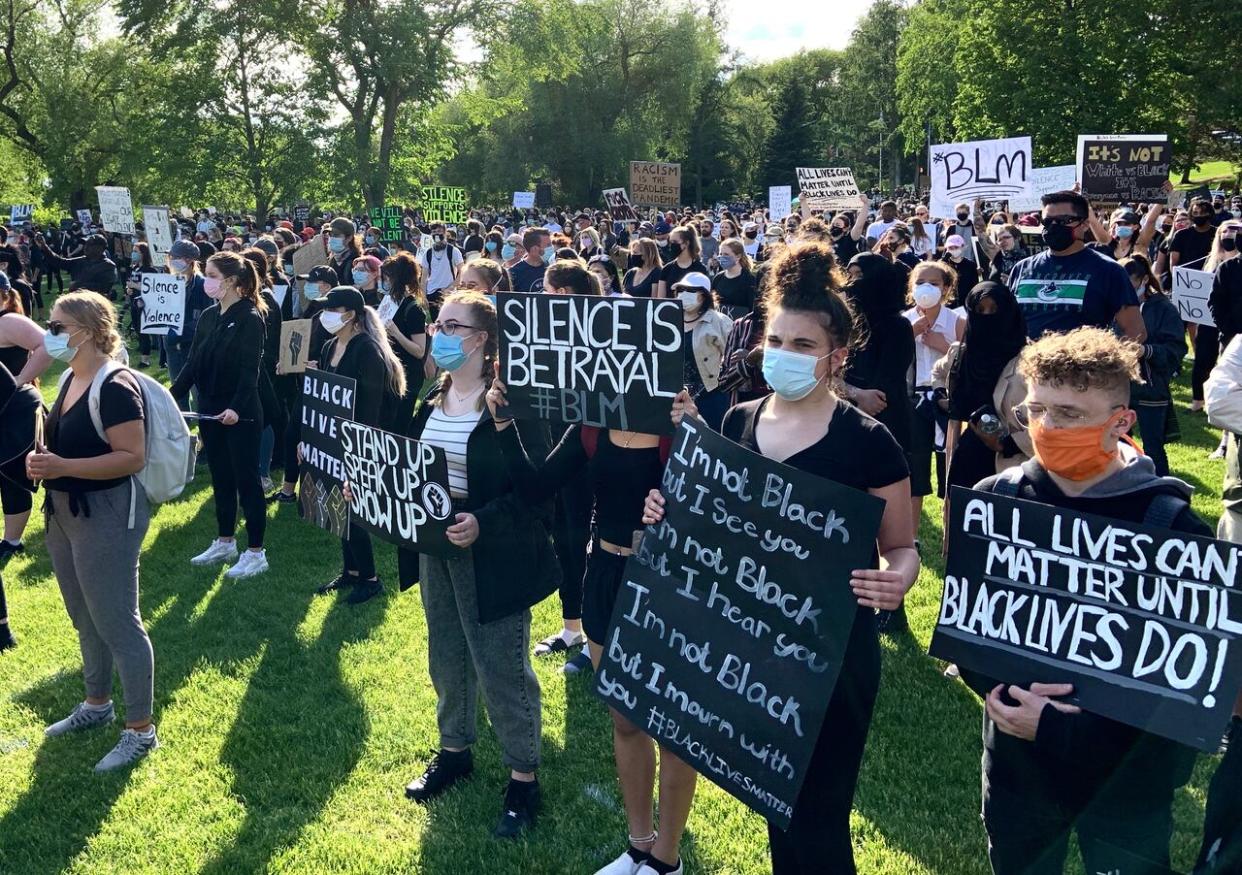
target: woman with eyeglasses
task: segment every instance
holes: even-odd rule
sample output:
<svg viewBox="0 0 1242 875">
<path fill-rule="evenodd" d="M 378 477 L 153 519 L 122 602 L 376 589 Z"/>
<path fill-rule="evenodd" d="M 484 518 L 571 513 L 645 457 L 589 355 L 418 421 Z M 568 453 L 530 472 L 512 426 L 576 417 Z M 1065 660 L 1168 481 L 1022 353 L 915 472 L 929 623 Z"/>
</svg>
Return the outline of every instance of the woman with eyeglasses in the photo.
<svg viewBox="0 0 1242 875">
<path fill-rule="evenodd" d="M 153 684 L 153 650 L 140 616 L 138 559 L 151 516 L 145 490 L 131 477 L 144 468 L 146 447 L 142 390 L 134 374 L 112 361 L 121 344 L 113 305 L 99 293 L 79 290 L 57 299 L 43 341 L 48 355 L 68 366 L 45 426 L 45 445 L 26 456 L 26 475 L 45 486 L 45 543 L 68 613 L 78 634 L 87 696 L 67 717 L 45 728 L 45 736 L 54 737 L 114 723 L 112 692 L 113 667 L 118 670 L 125 699 L 125 728 L 116 747 L 96 764 L 95 772 L 112 771 L 132 764 L 160 746 L 152 720 Z M 98 378 L 98 417 L 104 432 L 100 436 L 91 414 L 91 392 Z"/>
<path fill-rule="evenodd" d="M 595 255 L 588 261 L 587 270 L 594 276 L 600 286 L 601 294 L 606 297 L 620 297 L 625 295 L 621 287 L 620 277 L 615 264 L 608 255 Z"/>
<path fill-rule="evenodd" d="M 453 512 L 447 540 L 462 552 L 455 558 L 420 555 L 420 592 L 427 620 L 430 676 L 437 695 L 438 750 L 421 775 L 406 787 L 406 797 L 423 804 L 473 773 L 472 748 L 477 738 L 477 705 L 480 692 L 510 775 L 495 836 L 515 838 L 534 824 L 541 801 L 536 775 L 541 755 L 541 691 L 529 660 L 530 608 L 551 593 L 558 583 L 557 565 L 548 531 L 549 507 L 527 503 L 516 492 L 484 394 L 499 361 L 496 307 L 479 291 L 458 291 L 446 296 L 437 322 L 431 324 L 432 354 L 442 371 L 440 384 L 424 399 L 408 436 L 445 450 Z M 535 457 L 545 458 L 549 448 L 546 423 L 530 420 L 516 424 L 523 443 Z M 412 557 L 411 551 L 401 550 L 403 564 Z"/>
<path fill-rule="evenodd" d="M 1023 243 L 1023 236 L 1018 226 L 1010 224 L 993 227 L 994 234 L 981 235 L 978 239 L 980 248 L 990 264 L 988 276 L 990 281 L 1006 283 L 1014 266 L 1030 255 Z"/>
<path fill-rule="evenodd" d="M 768 826 L 773 875 L 855 872 L 849 818 L 880 681 L 880 649 L 874 611 L 896 609 L 918 575 L 919 559 L 912 538 L 909 472 L 904 451 L 883 426 L 838 395 L 848 355 L 854 341 L 855 321 L 843 294 L 843 278 L 827 243 L 797 243 L 782 250 L 773 264 L 764 297 L 768 318 L 762 370 L 774 394 L 733 407 L 726 415 L 721 433 L 745 448 L 809 474 L 867 492 L 886 501 L 872 563 L 852 573 L 851 586 L 858 605 L 839 676 L 814 747 L 788 831 Z M 656 526 L 663 518 L 664 498 L 655 490 L 647 497 L 642 523 Z"/>
<path fill-rule="evenodd" d="M 259 385 L 266 335 L 264 318 L 268 309 L 261 296 L 261 282 L 254 264 L 236 252 L 219 252 L 209 258 L 204 273 L 204 293 L 216 303 L 202 313 L 187 363 L 169 390 L 175 399 L 185 399 L 193 386 L 199 389 L 200 428 L 212 481 L 218 536 L 206 550 L 190 559 L 193 566 L 207 566 L 238 559 L 225 575 L 231 579 L 247 578 L 267 571 L 269 566 L 264 547 L 266 524 L 265 498 L 259 475 L 258 452 L 263 425 Z M 238 503 L 244 514 L 249 548 L 239 557 L 235 536 Z"/>
</svg>

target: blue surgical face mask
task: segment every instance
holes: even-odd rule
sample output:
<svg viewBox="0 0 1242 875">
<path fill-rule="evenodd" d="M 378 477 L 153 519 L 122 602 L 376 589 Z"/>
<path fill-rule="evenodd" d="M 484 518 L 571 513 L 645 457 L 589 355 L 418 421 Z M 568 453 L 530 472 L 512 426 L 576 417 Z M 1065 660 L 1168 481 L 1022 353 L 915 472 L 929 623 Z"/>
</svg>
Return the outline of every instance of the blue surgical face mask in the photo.
<svg viewBox="0 0 1242 875">
<path fill-rule="evenodd" d="M 382 280 L 380 285 L 382 290 L 385 294 L 391 293 L 393 288 L 392 282 L 387 280 Z"/>
<path fill-rule="evenodd" d="M 545 265 L 549 264 L 553 261 L 554 255 L 553 249 L 550 245 L 544 247 L 542 254 L 542 259 Z"/>
<path fill-rule="evenodd" d="M 364 239 L 367 246 L 374 246 L 376 243 L 376 238 L 372 235 L 367 235 Z"/>
<path fill-rule="evenodd" d="M 309 300 L 318 300 L 323 296 L 324 292 L 319 284 L 306 284 L 304 291 L 305 297 Z"/>
<path fill-rule="evenodd" d="M 736 257 L 732 255 L 723 253 L 719 253 L 717 256 L 717 261 L 722 270 L 730 270 L 737 262 Z"/>
<path fill-rule="evenodd" d="M 76 332 L 70 334 L 63 332 L 54 336 L 50 331 L 44 333 L 43 342 L 45 350 L 52 359 L 65 363 L 71 362 L 79 349 L 69 345 L 69 340 Z"/>
<path fill-rule="evenodd" d="M 505 244 L 502 249 L 502 257 L 506 260 L 513 258 L 516 253 L 516 247 L 511 244 Z"/>
<path fill-rule="evenodd" d="M 334 237 L 330 237 L 328 241 L 328 248 L 334 253 L 338 253 L 343 252 L 346 248 L 346 242 L 344 238 Z"/>
<path fill-rule="evenodd" d="M 497 248 L 497 243 L 493 240 L 489 240 L 485 242 L 485 247 L 488 253 L 495 253 Z"/>
<path fill-rule="evenodd" d="M 466 362 L 470 355 L 463 350 L 463 337 L 450 335 L 440 332 L 433 336 L 431 352 L 436 365 L 450 372 L 457 370 Z"/>
<path fill-rule="evenodd" d="M 169 263 L 172 270 L 178 273 L 184 273 L 188 268 L 188 262 L 180 259 L 172 259 Z"/>
<path fill-rule="evenodd" d="M 815 372 L 818 361 L 828 356 L 817 357 L 802 353 L 768 347 L 764 349 L 762 371 L 765 380 L 777 395 L 788 401 L 796 401 L 806 397 L 815 389 L 819 382 Z"/>
<path fill-rule="evenodd" d="M 352 277 L 355 285 L 360 286 L 365 285 L 370 280 L 371 276 L 366 270 L 352 270 Z"/>
<path fill-rule="evenodd" d="M 1133 233 L 1133 228 L 1128 226 L 1120 225 L 1116 227 L 1115 231 L 1117 238 L 1122 240 L 1130 238 Z"/>
</svg>

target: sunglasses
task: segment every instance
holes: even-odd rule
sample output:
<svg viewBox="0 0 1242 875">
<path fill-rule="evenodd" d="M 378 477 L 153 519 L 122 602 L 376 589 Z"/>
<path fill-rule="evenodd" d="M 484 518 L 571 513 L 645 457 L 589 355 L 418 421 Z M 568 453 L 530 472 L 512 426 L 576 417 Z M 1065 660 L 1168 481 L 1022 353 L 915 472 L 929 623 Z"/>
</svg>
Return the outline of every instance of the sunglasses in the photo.
<svg viewBox="0 0 1242 875">
<path fill-rule="evenodd" d="M 1055 217 L 1045 217 L 1042 223 L 1046 226 L 1051 225 L 1069 227 L 1074 226 L 1081 223 L 1085 219 L 1075 216 L 1059 216 Z"/>
<path fill-rule="evenodd" d="M 59 336 L 63 331 L 71 335 L 79 329 L 73 326 L 68 325 L 60 321 L 53 320 L 47 323 L 48 332 L 53 336 Z"/>
</svg>

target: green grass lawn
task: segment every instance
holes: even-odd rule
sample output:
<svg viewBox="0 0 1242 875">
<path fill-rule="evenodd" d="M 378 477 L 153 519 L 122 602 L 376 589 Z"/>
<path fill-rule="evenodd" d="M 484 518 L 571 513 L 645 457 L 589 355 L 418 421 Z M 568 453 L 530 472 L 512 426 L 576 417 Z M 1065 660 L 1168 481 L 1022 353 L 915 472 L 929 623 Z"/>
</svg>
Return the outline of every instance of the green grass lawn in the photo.
<svg viewBox="0 0 1242 875">
<path fill-rule="evenodd" d="M 1191 172 L 1190 179 L 1193 186 L 1204 184 L 1214 187 L 1223 187 L 1227 190 L 1231 188 L 1234 182 L 1238 177 L 1239 168 L 1227 161 L 1212 161 L 1202 163 L 1199 167 Z M 1171 174 L 1171 178 L 1175 184 L 1180 184 L 1181 174 Z"/>
<path fill-rule="evenodd" d="M 298 520 L 294 507 L 271 509 L 267 543 L 272 570 L 262 577 L 229 584 L 217 570 L 192 569 L 187 561 L 215 536 L 210 490 L 204 468 L 184 499 L 159 507 L 147 537 L 142 564 L 142 608 L 156 654 L 156 718 L 164 747 L 128 774 L 94 776 L 91 767 L 116 741 L 116 729 L 45 741 L 42 727 L 66 714 L 83 696 L 78 645 L 42 546 L 42 522 L 32 520 L 25 553 L 3 571 L 19 648 L 0 657 L 0 871 L 9 875 L 48 873 L 381 873 L 589 873 L 621 851 L 626 833 L 612 759 L 610 724 L 587 679 L 560 675 L 560 659 L 541 660 L 536 666 L 544 694 L 544 810 L 528 839 L 505 844 L 490 838 L 506 776 L 492 730 L 483 724 L 473 780 L 425 808 L 405 801 L 402 790 L 437 744 L 423 611 L 416 591 L 396 594 L 394 549 L 376 545 L 387 595 L 357 608 L 310 593 L 340 567 L 338 542 Z M 927 565 L 909 599 L 913 634 L 884 641 L 884 678 L 851 823 L 860 873 L 982 875 L 988 871 L 979 815 L 980 704 L 962 684 L 942 677 L 942 665 L 925 655 L 941 592 L 939 503 L 928 502 L 922 535 Z M 687 872 L 738 875 L 768 871 L 765 823 L 722 791 L 702 780 L 683 849 Z M 1188 391 L 1183 382 L 1178 395 L 1185 442 L 1171 448 L 1172 467 L 1200 490 L 1193 506 L 1215 522 L 1224 464 L 1206 459 L 1217 437 L 1186 411 Z M 1198 847 L 1205 792 L 1215 758 L 1202 757 L 1191 784 L 1177 795 L 1174 860 L 1186 872 Z M 556 598 L 535 609 L 534 636 L 560 627 Z"/>
</svg>

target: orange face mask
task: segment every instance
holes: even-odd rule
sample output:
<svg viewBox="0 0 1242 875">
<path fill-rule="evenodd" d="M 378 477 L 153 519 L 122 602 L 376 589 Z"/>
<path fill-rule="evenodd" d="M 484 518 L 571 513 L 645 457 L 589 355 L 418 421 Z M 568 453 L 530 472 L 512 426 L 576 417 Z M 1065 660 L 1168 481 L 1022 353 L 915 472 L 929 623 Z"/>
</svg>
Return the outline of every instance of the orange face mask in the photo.
<svg viewBox="0 0 1242 875">
<path fill-rule="evenodd" d="M 1103 449 L 1104 437 L 1116 423 L 1115 418 L 1101 425 L 1054 429 L 1045 428 L 1040 420 L 1031 422 L 1029 430 L 1036 458 L 1047 471 L 1074 481 L 1082 481 L 1101 474 L 1117 456 L 1117 451 Z"/>
</svg>

